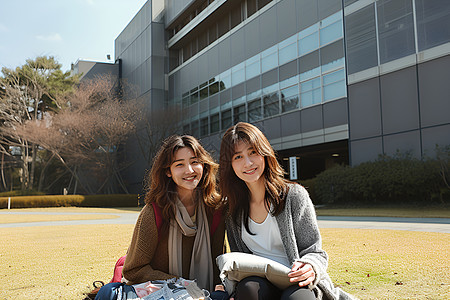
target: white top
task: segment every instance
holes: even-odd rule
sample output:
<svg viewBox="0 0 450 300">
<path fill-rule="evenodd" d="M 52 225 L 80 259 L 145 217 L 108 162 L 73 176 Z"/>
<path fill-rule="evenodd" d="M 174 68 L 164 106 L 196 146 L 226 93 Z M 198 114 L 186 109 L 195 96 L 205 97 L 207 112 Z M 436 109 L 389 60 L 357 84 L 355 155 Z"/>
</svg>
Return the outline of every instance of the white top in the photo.
<svg viewBox="0 0 450 300">
<path fill-rule="evenodd" d="M 249 230 L 256 235 L 250 235 L 245 228 L 243 220 L 242 223 L 242 240 L 253 254 L 273 260 L 291 268 L 290 264 L 283 246 L 279 228 L 275 217 L 268 213 L 266 219 L 261 223 L 255 223 L 249 216 Z"/>
</svg>

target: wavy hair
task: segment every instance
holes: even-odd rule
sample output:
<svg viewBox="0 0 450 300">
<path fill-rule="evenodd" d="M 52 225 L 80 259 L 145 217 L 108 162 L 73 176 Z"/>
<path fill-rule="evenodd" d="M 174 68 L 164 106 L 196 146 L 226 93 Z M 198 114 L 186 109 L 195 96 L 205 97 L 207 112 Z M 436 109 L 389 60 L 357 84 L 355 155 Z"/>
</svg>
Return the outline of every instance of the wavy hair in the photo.
<svg viewBox="0 0 450 300">
<path fill-rule="evenodd" d="M 219 172 L 219 179 L 221 196 L 227 199 L 228 213 L 238 225 L 240 221 L 239 218 L 241 213 L 244 213 L 245 226 L 248 232 L 250 232 L 248 226 L 249 206 L 250 192 L 245 182 L 238 177 L 233 170 L 231 162 L 234 154 L 236 144 L 242 141 L 252 146 L 258 154 L 264 157 L 265 163 L 265 168 L 263 172 L 265 188 L 265 197 L 264 202 L 267 208 L 272 204 L 274 208 L 272 215 L 277 215 L 284 209 L 284 197 L 287 191 L 287 180 L 284 179 L 285 172 L 278 162 L 275 152 L 264 134 L 255 126 L 248 123 L 240 122 L 227 130 L 222 139 L 220 151 Z"/>
<path fill-rule="evenodd" d="M 174 160 L 174 157 L 177 150 L 187 147 L 191 149 L 196 157 L 203 164 L 203 172 L 202 177 L 195 190 L 196 197 L 201 200 L 209 207 L 214 209 L 218 206 L 220 199 L 216 185 L 216 177 L 218 166 L 214 161 L 210 154 L 204 149 L 197 139 L 189 135 L 172 135 L 164 140 L 160 148 L 153 161 L 153 165 L 149 173 L 146 177 L 145 184 L 146 188 L 145 203 L 148 204 L 154 202 L 162 209 L 163 219 L 165 223 L 174 217 L 177 196 L 176 185 L 172 178 L 167 176 L 167 172 Z"/>
</svg>

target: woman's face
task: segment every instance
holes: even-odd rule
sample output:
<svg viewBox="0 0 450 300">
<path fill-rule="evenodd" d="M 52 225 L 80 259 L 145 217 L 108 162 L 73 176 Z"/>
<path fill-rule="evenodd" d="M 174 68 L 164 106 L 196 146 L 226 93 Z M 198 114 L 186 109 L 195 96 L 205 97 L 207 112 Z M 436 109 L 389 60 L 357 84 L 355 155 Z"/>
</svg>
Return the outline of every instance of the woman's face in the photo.
<svg viewBox="0 0 450 300">
<path fill-rule="evenodd" d="M 172 178 L 177 186 L 177 191 L 180 193 L 188 192 L 188 193 L 192 192 L 196 188 L 202 177 L 203 171 L 203 165 L 199 161 L 192 150 L 188 147 L 184 147 L 179 149 L 175 152 L 174 159 L 167 172 L 167 176 Z"/>
<path fill-rule="evenodd" d="M 248 184 L 254 183 L 264 179 L 263 175 L 265 167 L 265 162 L 264 157 L 257 153 L 253 146 L 243 141 L 239 141 L 235 146 L 235 151 L 232 157 L 232 167 L 234 171 L 238 178 L 239 178 Z"/>
</svg>

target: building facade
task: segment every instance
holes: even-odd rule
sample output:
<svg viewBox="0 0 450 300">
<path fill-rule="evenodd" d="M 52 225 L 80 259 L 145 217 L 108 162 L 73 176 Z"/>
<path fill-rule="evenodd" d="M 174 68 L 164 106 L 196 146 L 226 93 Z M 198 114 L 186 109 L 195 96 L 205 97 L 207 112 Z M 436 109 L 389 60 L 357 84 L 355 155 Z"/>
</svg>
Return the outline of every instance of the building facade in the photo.
<svg viewBox="0 0 450 300">
<path fill-rule="evenodd" d="M 180 132 L 195 135 L 217 158 L 222 132 L 239 121 L 251 122 L 263 131 L 277 151 L 280 160 L 292 176 L 297 169 L 297 179 L 306 179 L 337 163 L 348 163 L 352 165 L 375 159 L 381 154 L 393 155 L 398 152 L 407 152 L 416 157 L 433 156 L 435 145 L 450 145 L 450 2 L 442 0 L 208 0 L 161 0 L 147 2 L 115 41 L 115 60 L 120 63 L 120 77 L 137 90 L 140 97 L 146 100 L 148 114 L 157 111 L 180 111 Z M 142 186 L 142 179 L 148 164 L 144 163 L 134 143 L 131 139 L 126 148 L 127 157 L 136 161 L 125 174 L 132 191 L 139 191 Z"/>
</svg>

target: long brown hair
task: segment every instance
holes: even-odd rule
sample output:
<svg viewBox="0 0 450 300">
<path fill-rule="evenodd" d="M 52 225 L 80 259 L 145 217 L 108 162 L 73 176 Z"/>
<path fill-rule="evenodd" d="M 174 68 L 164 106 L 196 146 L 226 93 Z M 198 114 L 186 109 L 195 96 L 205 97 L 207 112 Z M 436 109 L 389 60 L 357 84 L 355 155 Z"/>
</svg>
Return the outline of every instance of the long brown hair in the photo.
<svg viewBox="0 0 450 300">
<path fill-rule="evenodd" d="M 148 204 L 154 202 L 162 208 L 163 220 L 167 221 L 174 218 L 174 209 L 176 205 L 177 194 L 176 185 L 172 178 L 167 176 L 167 172 L 174 160 L 175 152 L 180 149 L 187 147 L 191 149 L 196 157 L 203 164 L 203 174 L 201 179 L 194 192 L 195 192 L 199 200 L 201 200 L 209 207 L 216 208 L 220 200 L 216 187 L 216 175 L 218 167 L 210 155 L 202 146 L 196 138 L 188 135 L 178 136 L 180 135 L 174 135 L 165 139 L 154 159 L 151 170 L 146 178 L 146 184 L 147 192 L 145 198 L 145 203 Z"/>
<path fill-rule="evenodd" d="M 244 215 L 244 224 L 249 233 L 248 223 L 250 191 L 244 181 L 237 177 L 232 167 L 231 161 L 234 154 L 236 144 L 241 141 L 247 143 L 254 148 L 257 153 L 265 158 L 265 168 L 263 174 L 265 181 L 265 195 L 264 204 L 269 208 L 271 203 L 273 207 L 272 215 L 277 215 L 284 209 L 284 197 L 287 191 L 287 182 L 283 177 L 285 173 L 283 169 L 278 162 L 274 151 L 264 134 L 255 126 L 248 123 L 240 122 L 226 130 L 222 139 L 220 151 L 219 183 L 222 196 L 227 198 L 228 214 L 232 216 L 234 221 L 238 224 L 240 222 L 239 217 L 242 212 Z"/>
</svg>

